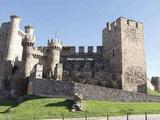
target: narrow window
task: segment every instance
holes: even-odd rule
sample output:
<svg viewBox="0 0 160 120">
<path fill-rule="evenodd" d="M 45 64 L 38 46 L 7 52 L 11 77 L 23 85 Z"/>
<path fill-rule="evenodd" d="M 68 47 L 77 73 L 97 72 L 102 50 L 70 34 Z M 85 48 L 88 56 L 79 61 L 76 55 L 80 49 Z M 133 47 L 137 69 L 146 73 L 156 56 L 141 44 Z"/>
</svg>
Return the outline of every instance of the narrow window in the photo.
<svg viewBox="0 0 160 120">
<path fill-rule="evenodd" d="M 113 57 L 115 54 L 114 49 L 113 51 Z"/>
</svg>

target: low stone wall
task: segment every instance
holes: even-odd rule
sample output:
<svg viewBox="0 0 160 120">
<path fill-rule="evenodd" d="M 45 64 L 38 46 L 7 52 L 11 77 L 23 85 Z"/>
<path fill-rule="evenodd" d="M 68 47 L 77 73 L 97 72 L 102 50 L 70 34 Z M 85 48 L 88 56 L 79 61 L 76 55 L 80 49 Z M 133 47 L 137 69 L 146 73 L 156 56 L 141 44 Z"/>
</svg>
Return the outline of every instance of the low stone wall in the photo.
<svg viewBox="0 0 160 120">
<path fill-rule="evenodd" d="M 63 97 L 72 98 L 75 93 L 76 93 L 83 96 L 84 99 L 99 100 L 118 101 L 133 102 L 144 102 L 142 101 L 149 102 L 160 102 L 160 96 L 151 96 L 146 94 L 140 93 L 129 92 L 121 90 L 109 88 L 96 86 L 92 85 L 82 84 L 73 82 L 63 81 L 46 80 L 40 79 L 42 80 L 34 79 L 32 80 L 30 80 L 30 81 L 32 85 L 32 94 L 41 96 L 54 97 Z"/>
<path fill-rule="evenodd" d="M 29 86 L 31 83 L 32 94 L 40 96 L 53 97 L 72 97 L 74 94 L 75 87 L 75 83 L 71 82 L 59 81 L 52 80 L 40 79 L 32 79 L 31 81 L 30 79 Z"/>
<path fill-rule="evenodd" d="M 75 92 L 77 92 L 77 93 L 82 95 L 84 99 L 101 100 L 118 101 L 133 102 L 133 101 L 136 102 L 144 101 L 149 102 L 160 102 L 160 95 L 159 97 L 157 96 L 151 96 L 143 93 L 139 93 L 129 92 L 121 90 L 109 88 L 96 86 L 90 85 L 76 84 L 76 88 Z"/>
</svg>

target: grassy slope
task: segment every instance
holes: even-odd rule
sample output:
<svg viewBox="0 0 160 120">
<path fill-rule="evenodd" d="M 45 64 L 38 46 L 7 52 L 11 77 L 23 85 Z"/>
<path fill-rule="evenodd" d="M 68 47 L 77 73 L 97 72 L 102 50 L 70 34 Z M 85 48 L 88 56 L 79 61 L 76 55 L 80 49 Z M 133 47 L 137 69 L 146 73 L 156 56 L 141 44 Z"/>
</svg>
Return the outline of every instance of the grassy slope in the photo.
<svg viewBox="0 0 160 120">
<path fill-rule="evenodd" d="M 8 113 L 7 114 L 8 115 L 11 120 L 18 119 L 23 120 L 21 119 L 25 117 L 28 120 L 38 116 L 38 118 L 58 118 L 62 117 L 62 113 L 63 113 L 65 117 L 83 117 L 87 115 L 88 116 L 106 116 L 107 112 L 108 113 L 111 115 L 122 115 L 127 113 L 138 114 L 143 114 L 144 112 L 155 113 L 160 113 L 160 103 L 137 103 L 133 102 L 133 103 L 121 102 L 117 102 L 97 101 L 84 101 L 84 104 L 85 108 L 84 112 L 80 112 L 74 113 L 70 112 L 67 107 L 68 103 L 69 102 L 64 102 L 64 99 L 58 98 L 42 98 L 40 99 L 28 100 L 22 103 L 16 107 L 14 108 Z M 5 111 L 5 108 L 2 107 L 2 104 L 0 107 L 0 112 Z M 0 114 L 0 119 L 4 118 L 4 117 L 6 114 L 1 113 Z"/>
</svg>

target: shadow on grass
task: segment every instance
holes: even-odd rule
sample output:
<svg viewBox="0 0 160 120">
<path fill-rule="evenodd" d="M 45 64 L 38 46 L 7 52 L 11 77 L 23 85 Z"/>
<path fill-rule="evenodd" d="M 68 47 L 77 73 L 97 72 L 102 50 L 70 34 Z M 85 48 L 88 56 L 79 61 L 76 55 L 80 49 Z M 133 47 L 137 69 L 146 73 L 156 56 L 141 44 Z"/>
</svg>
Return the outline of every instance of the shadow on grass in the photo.
<svg viewBox="0 0 160 120">
<path fill-rule="evenodd" d="M 8 112 L 11 107 L 12 109 L 13 104 L 12 100 L 8 99 L 0 99 L 0 106 L 5 106 L 9 108 L 7 108 L 3 111 L 0 112 L 1 113 L 7 113 Z"/>
<path fill-rule="evenodd" d="M 121 108 L 120 113 L 125 114 L 130 114 L 134 113 L 134 110 L 132 109 L 122 109 Z"/>
<path fill-rule="evenodd" d="M 23 101 L 33 100 L 40 99 L 48 98 L 50 97 L 45 97 L 33 95 L 25 95 L 27 96 L 22 96 Z"/>
<path fill-rule="evenodd" d="M 66 100 L 64 101 L 59 102 L 55 103 L 51 103 L 44 106 L 46 107 L 67 107 L 65 108 L 70 110 L 74 102 L 73 100 Z"/>
<path fill-rule="evenodd" d="M 0 99 L 0 106 L 12 106 L 12 101 L 8 99 Z"/>
<path fill-rule="evenodd" d="M 22 103 L 26 101 L 40 99 L 46 98 L 48 97 L 44 97 L 31 95 L 28 96 L 28 95 L 24 96 L 23 96 L 16 98 L 1 99 L 0 100 L 0 106 L 7 106 L 9 107 L 5 110 L 1 112 L 0 113 L 8 113 L 10 110 L 11 109 L 15 107 L 16 107 Z"/>
</svg>

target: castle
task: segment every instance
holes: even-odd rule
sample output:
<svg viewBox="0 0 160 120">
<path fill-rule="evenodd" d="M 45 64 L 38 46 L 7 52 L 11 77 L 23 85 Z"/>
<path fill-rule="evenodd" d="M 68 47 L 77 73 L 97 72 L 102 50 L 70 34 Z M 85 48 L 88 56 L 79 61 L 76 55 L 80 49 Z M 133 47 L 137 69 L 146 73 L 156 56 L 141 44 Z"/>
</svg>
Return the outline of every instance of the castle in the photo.
<svg viewBox="0 0 160 120">
<path fill-rule="evenodd" d="M 146 68 L 146 62 L 144 46 L 144 41 L 143 24 L 138 22 L 121 17 L 115 21 L 111 23 L 107 23 L 105 27 L 102 32 L 102 46 L 97 46 L 96 52 L 93 51 L 93 46 L 88 46 L 88 52 L 85 53 L 84 46 L 79 46 L 79 52 L 76 52 L 76 46 L 63 46 L 61 41 L 56 38 L 49 40 L 47 46 L 43 46 L 35 47 L 34 44 L 35 43 L 34 28 L 30 25 L 25 26 L 25 32 L 19 28 L 20 21 L 20 17 L 12 14 L 10 22 L 2 23 L 0 27 L 0 89 L 10 91 L 15 95 L 22 87 L 23 80 L 30 78 L 47 79 L 52 80 L 75 81 L 73 82 L 102 86 L 112 88 L 121 89 L 127 91 L 139 92 L 146 93 L 147 89 Z"/>
</svg>

